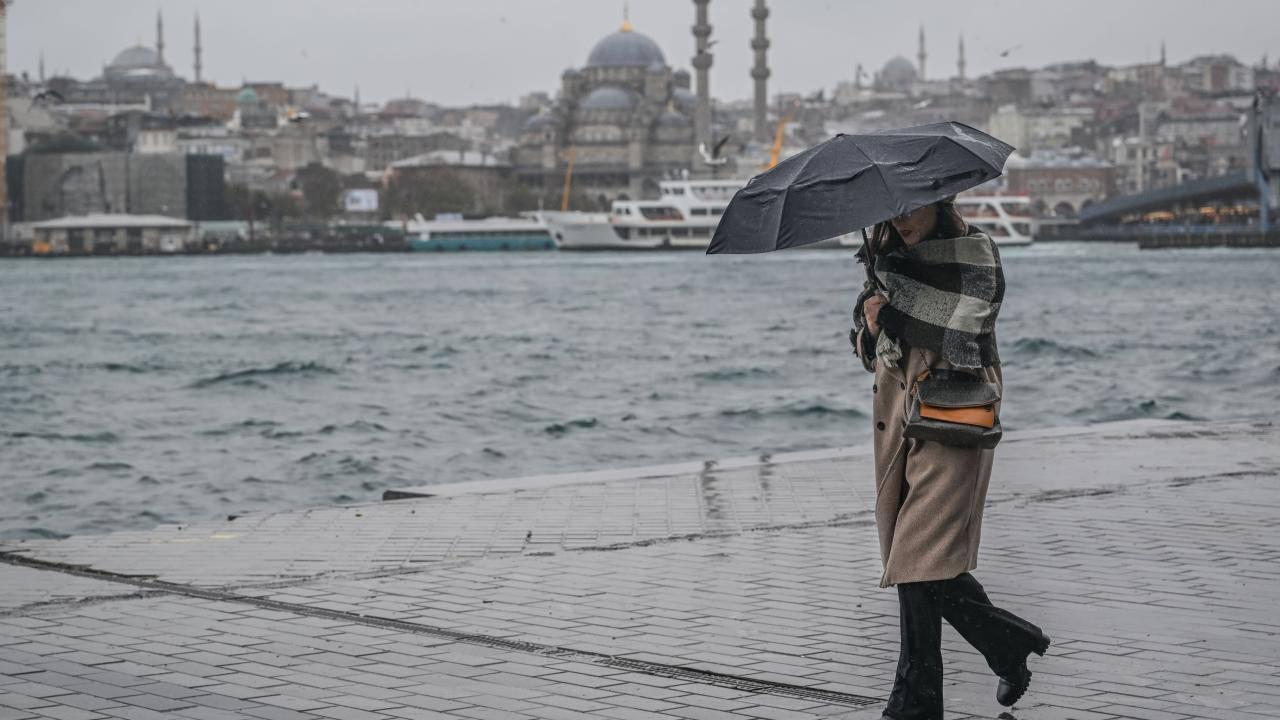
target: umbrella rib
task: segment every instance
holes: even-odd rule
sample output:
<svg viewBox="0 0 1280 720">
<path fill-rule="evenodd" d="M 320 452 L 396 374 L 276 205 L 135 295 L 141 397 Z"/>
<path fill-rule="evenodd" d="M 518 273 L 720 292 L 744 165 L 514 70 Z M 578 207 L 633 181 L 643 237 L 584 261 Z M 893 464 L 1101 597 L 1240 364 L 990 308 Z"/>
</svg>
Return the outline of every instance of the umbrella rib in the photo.
<svg viewBox="0 0 1280 720">
<path fill-rule="evenodd" d="M 873 167 L 879 180 L 880 180 L 885 193 L 888 198 L 894 201 L 894 214 L 892 217 L 897 217 L 897 198 L 890 189 L 880 169 L 880 164 L 871 159 L 870 156 L 857 145 L 853 143 L 853 147 L 859 151 L 863 156 Z"/>
</svg>

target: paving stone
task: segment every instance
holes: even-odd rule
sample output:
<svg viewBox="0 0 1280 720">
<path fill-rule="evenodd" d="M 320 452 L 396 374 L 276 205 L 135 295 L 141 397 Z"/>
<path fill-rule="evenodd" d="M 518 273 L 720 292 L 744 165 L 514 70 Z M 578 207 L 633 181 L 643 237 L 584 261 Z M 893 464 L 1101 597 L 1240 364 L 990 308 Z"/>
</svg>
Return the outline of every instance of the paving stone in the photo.
<svg viewBox="0 0 1280 720">
<path fill-rule="evenodd" d="M 593 481 L 348 508 L 320 508 L 147 533 L 3 546 L 30 556 L 143 574 L 209 587 L 271 581 L 214 598 L 117 593 L 91 604 L 12 600 L 10 614 L 0 615 L 0 708 L 43 716 L 244 718 L 611 717 L 723 718 L 878 717 L 879 702 L 861 708 L 644 672 L 646 662 L 877 698 L 888 692 L 897 654 L 896 597 L 877 587 L 879 564 L 865 451 L 839 451 L 785 463 L 740 463 L 698 472 Z M 1048 656 L 1031 660 L 1036 679 L 1019 716 L 1025 720 L 1265 718 L 1280 704 L 1280 651 L 1272 608 L 1280 595 L 1280 491 L 1276 428 L 1177 423 L 1010 435 L 998 456 L 978 573 L 995 600 L 1043 626 L 1056 641 Z M 945 630 L 948 718 L 992 717 L 994 680 L 982 659 L 949 629 Z M 542 644 L 544 651 L 525 651 L 431 635 L 432 628 Z M 58 585 L 57 572 L 16 568 L 34 574 L 28 598 Z M 559 647 L 637 663 L 629 671 L 561 652 Z M 367 614 L 426 626 L 423 635 L 373 623 Z M 256 606 L 258 598 L 292 608 Z"/>
</svg>

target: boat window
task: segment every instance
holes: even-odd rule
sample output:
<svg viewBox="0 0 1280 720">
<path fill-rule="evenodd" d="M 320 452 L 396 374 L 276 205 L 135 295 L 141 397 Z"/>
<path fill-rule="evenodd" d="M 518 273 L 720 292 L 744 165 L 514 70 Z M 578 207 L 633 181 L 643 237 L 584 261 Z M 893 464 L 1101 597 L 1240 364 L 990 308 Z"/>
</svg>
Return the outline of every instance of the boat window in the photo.
<svg viewBox="0 0 1280 720">
<path fill-rule="evenodd" d="M 1009 236 L 1009 231 L 1004 225 L 992 223 L 985 226 L 985 228 L 991 237 L 1005 237 Z"/>
<path fill-rule="evenodd" d="M 631 229 L 626 227 L 613 226 L 614 233 L 621 239 L 625 240 L 630 238 L 631 234 Z"/>
<path fill-rule="evenodd" d="M 641 214 L 645 219 L 652 220 L 679 220 L 683 219 L 678 209 L 673 207 L 665 206 L 657 207 L 640 207 Z"/>
<path fill-rule="evenodd" d="M 1031 229 L 1030 224 L 1026 223 L 1013 223 L 1013 228 L 1015 232 L 1021 235 L 1031 235 Z"/>
<path fill-rule="evenodd" d="M 690 236 L 690 230 L 687 228 L 672 228 L 671 233 L 672 237 L 677 237 L 686 238 Z"/>
<path fill-rule="evenodd" d="M 969 217 L 984 218 L 989 218 L 998 217 L 998 213 L 996 209 L 988 203 L 983 203 L 976 205 L 967 207 L 963 214 Z"/>
<path fill-rule="evenodd" d="M 685 189 L 682 187 L 669 188 L 669 194 L 679 196 L 683 196 L 685 193 Z"/>
<path fill-rule="evenodd" d="M 708 208 L 692 208 L 690 213 L 694 216 L 706 216 L 709 212 Z"/>
<path fill-rule="evenodd" d="M 717 216 L 719 216 L 723 214 L 725 210 L 725 207 L 715 207 L 711 209 L 710 214 Z"/>
</svg>

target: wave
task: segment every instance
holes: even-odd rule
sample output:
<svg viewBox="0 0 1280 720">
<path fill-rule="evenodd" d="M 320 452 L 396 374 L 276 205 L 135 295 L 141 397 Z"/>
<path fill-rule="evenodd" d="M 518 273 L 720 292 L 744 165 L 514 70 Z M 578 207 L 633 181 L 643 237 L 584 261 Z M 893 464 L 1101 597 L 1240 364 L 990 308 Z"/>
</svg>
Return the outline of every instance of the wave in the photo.
<svg viewBox="0 0 1280 720">
<path fill-rule="evenodd" d="M 1100 356 L 1097 352 L 1086 347 L 1057 342 L 1051 339 L 1038 337 L 1024 337 L 1014 342 L 1011 349 L 1013 354 L 1023 356 L 1036 357 L 1047 356 L 1066 357 L 1079 359 L 1086 358 L 1094 358 Z"/>
<path fill-rule="evenodd" d="M 731 382 L 745 380 L 754 378 L 775 377 L 779 374 L 776 370 L 758 367 L 732 369 L 727 368 L 700 372 L 692 374 L 693 379 L 708 382 Z"/>
<path fill-rule="evenodd" d="M 65 434 L 46 432 L 35 432 L 18 431 L 7 433 L 7 437 L 18 439 L 40 439 L 54 441 L 64 441 L 90 443 L 111 443 L 119 441 L 119 437 L 114 433 L 107 431 L 96 433 Z"/>
<path fill-rule="evenodd" d="M 842 418 L 867 418 L 867 413 L 855 408 L 838 408 L 819 403 L 813 403 L 805 404 L 797 403 L 771 408 L 760 408 L 728 409 L 720 411 L 720 417 L 757 419 L 771 417 L 787 417 L 796 418 L 800 417 L 827 416 Z"/>
<path fill-rule="evenodd" d="M 312 377 L 330 375 L 337 375 L 338 371 L 316 362 L 282 362 L 270 367 L 260 367 L 224 373 L 195 381 L 189 387 L 193 389 L 206 388 L 226 384 L 241 386 L 264 387 L 257 378 L 284 377 Z"/>
<path fill-rule="evenodd" d="M 0 532 L 0 539 L 33 540 L 61 540 L 70 537 L 69 534 L 41 527 L 29 527 L 27 528 L 17 528 Z"/>
<path fill-rule="evenodd" d="M 43 369 L 40 365 L 20 364 L 7 364 L 0 367 L 0 375 L 7 377 L 19 377 L 29 375 L 35 375 L 43 373 Z"/>
<path fill-rule="evenodd" d="M 599 424 L 596 418 L 579 419 L 568 421 L 564 423 L 554 423 L 545 427 L 544 431 L 546 434 L 559 437 L 565 435 L 574 430 L 579 429 L 589 429 L 597 427 Z"/>
<path fill-rule="evenodd" d="M 95 462 L 86 467 L 87 470 L 117 471 L 132 470 L 133 466 L 127 463 L 121 462 Z"/>
<path fill-rule="evenodd" d="M 327 435 L 342 431 L 349 431 L 373 433 L 389 432 L 389 428 L 378 423 L 369 421 L 358 420 L 353 422 L 341 425 L 331 424 L 326 425 L 319 429 L 318 433 Z"/>
<path fill-rule="evenodd" d="M 235 434 L 244 431 L 255 431 L 261 428 L 264 429 L 261 434 L 266 437 L 271 428 L 279 427 L 279 423 L 267 420 L 257 420 L 252 418 L 221 427 L 207 430 L 200 431 L 198 434 L 202 436 L 213 437 L 217 437 Z"/>
<path fill-rule="evenodd" d="M 104 362 L 85 365 L 84 367 L 88 369 L 95 369 L 110 372 L 119 372 L 133 374 L 145 374 L 153 371 L 159 368 L 112 362 Z"/>
<path fill-rule="evenodd" d="M 1204 421 L 1208 418 L 1169 408 L 1166 404 L 1154 399 L 1148 399 L 1141 401 L 1128 403 L 1117 410 L 1098 417 L 1088 417 L 1088 422 L 1099 423 L 1141 419 L 1161 419 L 1179 421 Z M 1089 414 L 1086 410 L 1074 413 L 1078 416 Z"/>
</svg>

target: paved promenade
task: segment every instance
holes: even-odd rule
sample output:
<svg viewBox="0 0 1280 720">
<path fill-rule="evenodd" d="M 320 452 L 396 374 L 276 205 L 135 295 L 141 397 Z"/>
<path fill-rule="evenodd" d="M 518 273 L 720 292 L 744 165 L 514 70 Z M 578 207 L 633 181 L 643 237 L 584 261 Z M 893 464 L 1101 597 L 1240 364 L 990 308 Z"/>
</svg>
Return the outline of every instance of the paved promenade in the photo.
<svg viewBox="0 0 1280 720">
<path fill-rule="evenodd" d="M 191 718 L 383 720 L 391 718 L 877 719 L 897 661 L 896 593 L 876 587 L 881 570 L 871 512 L 874 492 L 867 450 L 851 449 L 638 470 L 398 490 L 398 500 L 337 508 L 317 508 L 68 540 L 0 543 L 0 719 Z M 994 703 L 995 681 L 978 655 L 947 629 L 947 717 L 1034 720 L 1184 719 L 1263 720 L 1280 716 L 1280 430 L 1270 425 L 1141 422 L 1009 435 L 997 456 L 978 575 L 996 601 L 1041 625 L 1055 641 L 1047 656 L 1032 659 L 1033 690 L 1010 712 Z"/>
</svg>

